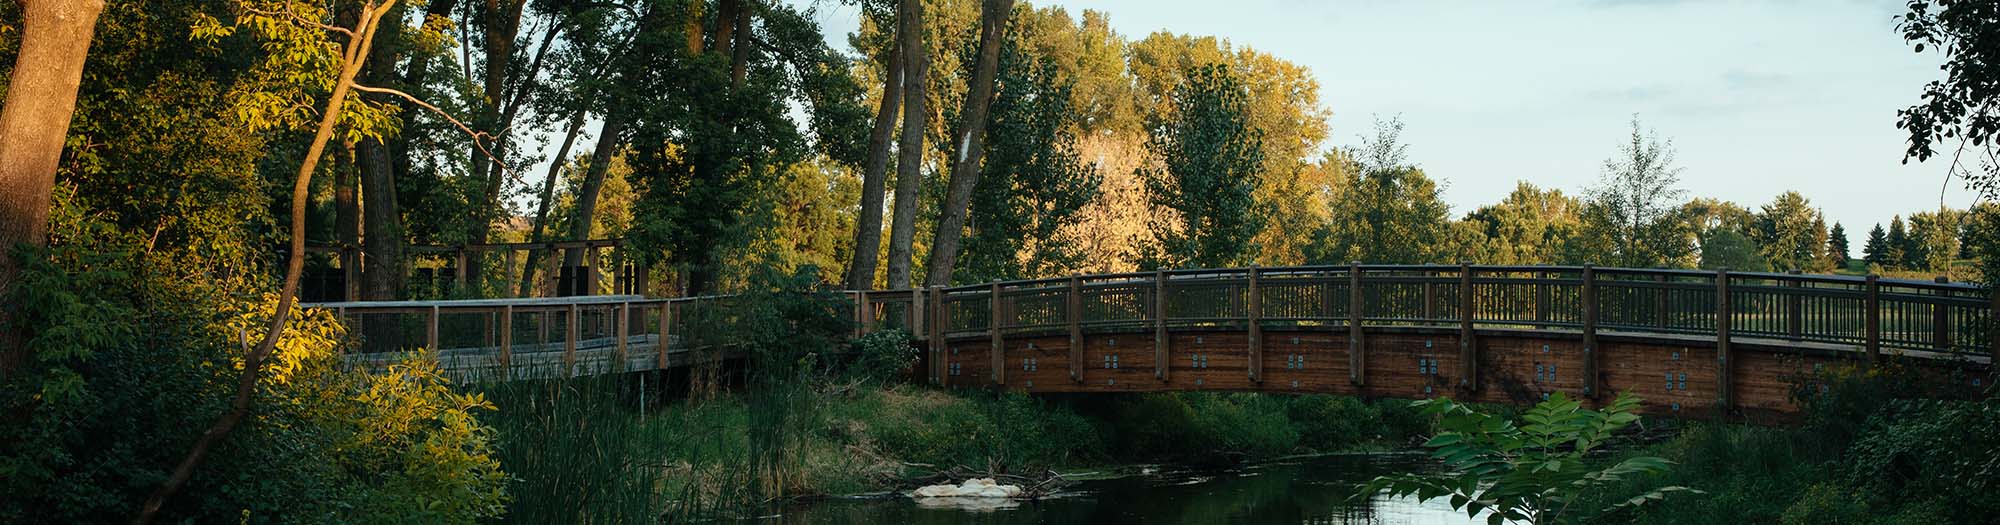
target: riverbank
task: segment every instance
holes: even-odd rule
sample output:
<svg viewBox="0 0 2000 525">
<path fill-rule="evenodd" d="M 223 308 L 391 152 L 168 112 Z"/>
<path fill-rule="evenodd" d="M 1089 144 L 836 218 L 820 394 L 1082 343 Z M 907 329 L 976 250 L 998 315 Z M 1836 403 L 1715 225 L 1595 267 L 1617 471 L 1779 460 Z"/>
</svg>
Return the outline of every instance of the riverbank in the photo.
<svg viewBox="0 0 2000 525">
<path fill-rule="evenodd" d="M 1211 393 L 1032 397 L 1023 394 L 941 390 L 901 384 L 859 386 L 820 384 L 787 395 L 781 403 L 794 412 L 779 429 L 768 428 L 770 396 L 744 392 L 639 404 L 636 386 L 609 379 L 576 379 L 566 381 L 499 386 L 488 392 L 502 408 L 487 420 L 496 430 L 500 460 L 515 480 L 509 518 L 519 522 L 585 521 L 612 516 L 660 515 L 694 517 L 787 499 L 901 490 L 948 472 L 1046 477 L 1051 472 L 1101 471 L 1135 463 L 1218 465 L 1298 454 L 1399 449 L 1421 440 L 1429 430 L 1427 421 L 1401 401 L 1366 401 L 1338 396 Z M 784 435 L 776 463 L 768 442 L 752 436 Z M 759 494 L 760 480 L 782 480 L 773 493 Z"/>
</svg>

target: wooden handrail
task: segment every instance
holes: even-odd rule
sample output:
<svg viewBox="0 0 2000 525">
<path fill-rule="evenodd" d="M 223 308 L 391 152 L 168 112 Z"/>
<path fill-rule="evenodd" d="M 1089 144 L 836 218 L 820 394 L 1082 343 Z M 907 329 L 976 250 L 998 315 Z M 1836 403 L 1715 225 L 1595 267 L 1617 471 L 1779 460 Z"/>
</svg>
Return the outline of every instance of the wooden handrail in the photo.
<svg viewBox="0 0 2000 525">
<path fill-rule="evenodd" d="M 1175 332 L 1243 327 L 1249 332 L 1285 326 L 1353 332 L 1359 326 L 1416 326 L 1459 329 L 1467 339 L 1488 328 L 1582 331 L 1589 353 L 1599 332 L 1708 335 L 1848 346 L 1875 361 L 1885 349 L 2000 354 L 2000 336 L 1989 331 L 1997 298 L 1971 283 L 1817 275 L 1557 266 L 1353 265 L 1156 271 L 997 282 L 920 291 L 847 295 L 863 311 L 862 322 L 873 322 L 873 312 L 907 311 L 906 326 L 942 352 L 944 339 L 980 338 L 993 345 L 1015 335 L 1073 333 L 1080 342 L 1087 333 L 1123 330 L 1152 332 L 1162 344 Z M 627 295 L 553 298 L 315 303 L 303 306 L 341 310 L 347 319 L 386 314 L 557 313 L 575 306 L 621 307 L 703 303 L 725 296 L 665 299 Z M 1169 374 L 1167 356 L 1156 347 L 1156 376 Z M 1468 369 L 1478 358 L 1476 348 L 1460 349 Z M 992 380 L 1004 383 L 1004 362 L 996 362 Z"/>
</svg>

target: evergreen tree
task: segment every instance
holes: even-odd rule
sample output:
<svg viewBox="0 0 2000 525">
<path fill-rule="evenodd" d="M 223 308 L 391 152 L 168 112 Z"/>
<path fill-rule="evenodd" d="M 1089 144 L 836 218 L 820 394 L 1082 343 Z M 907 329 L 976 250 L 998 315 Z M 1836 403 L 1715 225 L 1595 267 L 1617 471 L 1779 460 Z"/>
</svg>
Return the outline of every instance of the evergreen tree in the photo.
<svg viewBox="0 0 2000 525">
<path fill-rule="evenodd" d="M 1895 268 L 1903 268 L 1907 266 L 1908 249 L 1910 245 L 1910 239 L 1901 216 L 1897 215 L 1892 218 L 1891 226 L 1885 241 L 1886 245 L 1881 264 L 1886 267 Z"/>
<path fill-rule="evenodd" d="M 1829 234 L 1828 245 L 1828 256 L 1836 269 L 1846 266 L 1849 259 L 1849 241 L 1843 225 L 1835 221 Z"/>
<path fill-rule="evenodd" d="M 1878 266 L 1887 265 L 1889 247 L 1883 227 L 1878 223 L 1869 233 L 1864 245 L 1864 262 L 1870 265 Z"/>
<path fill-rule="evenodd" d="M 1142 265 L 1152 267 L 1227 267 L 1247 264 L 1256 250 L 1253 239 L 1265 226 L 1265 215 L 1254 198 L 1260 180 L 1257 171 L 1263 159 L 1262 132 L 1249 125 L 1247 91 L 1227 65 L 1213 64 L 1188 69 L 1183 83 L 1172 95 L 1173 112 L 1153 119 L 1149 146 L 1160 167 L 1137 169 L 1155 208 L 1162 211 L 1149 223 L 1154 242 Z"/>
</svg>

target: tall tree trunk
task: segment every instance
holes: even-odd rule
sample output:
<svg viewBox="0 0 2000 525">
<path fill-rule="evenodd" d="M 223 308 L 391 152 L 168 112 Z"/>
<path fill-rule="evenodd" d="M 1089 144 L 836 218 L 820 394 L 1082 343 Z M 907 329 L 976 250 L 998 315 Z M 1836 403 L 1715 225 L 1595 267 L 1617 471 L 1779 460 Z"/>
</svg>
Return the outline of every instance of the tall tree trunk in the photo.
<svg viewBox="0 0 2000 525">
<path fill-rule="evenodd" d="M 915 217 L 922 174 L 923 140 L 927 128 L 926 85 L 929 65 L 921 0 L 901 0 L 898 11 L 899 25 L 897 39 L 904 59 L 903 121 L 900 141 L 898 145 L 898 176 L 894 197 L 887 279 L 889 289 L 906 289 L 911 287 Z"/>
<path fill-rule="evenodd" d="M 378 301 L 398 299 L 404 285 L 404 229 L 398 203 L 396 182 L 399 172 L 401 152 L 395 145 L 408 142 L 403 138 L 391 139 L 365 139 L 356 144 L 355 149 L 360 177 L 363 230 L 363 281 L 361 299 Z M 400 42 L 399 35 L 392 32 L 379 35 L 372 41 L 365 63 L 372 63 L 360 75 L 360 82 L 371 85 L 391 85 L 398 79 L 394 68 Z M 388 323 L 364 323 L 365 339 L 371 344 L 395 344 L 400 333 Z M 395 6 L 385 18 L 400 22 L 403 8 Z M 412 77 L 421 75 L 413 70 Z"/>
<path fill-rule="evenodd" d="M 726 57 L 733 56 L 732 50 L 734 46 L 736 13 L 740 7 L 741 0 L 719 0 L 712 46 L 714 51 Z"/>
<path fill-rule="evenodd" d="M 540 194 L 532 231 L 529 239 L 530 243 L 539 243 L 543 241 L 554 196 L 554 190 L 569 160 L 569 153 L 583 126 L 588 110 L 578 110 L 573 115 L 567 127 L 565 137 L 551 163 Z M 531 248 L 524 263 L 521 277 L 519 282 L 517 295 L 523 297 L 531 296 L 537 263 L 540 257 L 539 251 Z"/>
<path fill-rule="evenodd" d="M 979 179 L 983 152 L 983 135 L 994 90 L 1000 51 L 1004 44 L 1007 21 L 1012 9 L 1013 0 L 984 0 L 977 62 L 954 134 L 955 150 L 946 197 L 927 262 L 925 284 L 932 286 L 950 285 L 956 257 L 967 219 L 971 195 Z"/>
<path fill-rule="evenodd" d="M 258 346 L 246 352 L 235 395 L 229 410 L 220 416 L 194 443 L 187 454 L 163 483 L 144 503 L 134 519 L 135 524 L 150 523 L 162 507 L 189 479 L 213 445 L 227 435 L 249 414 L 251 401 L 265 361 L 272 353 L 290 317 L 304 264 L 305 216 L 311 177 L 339 118 L 344 101 L 369 52 L 377 24 L 396 2 L 389 0 L 385 5 L 364 7 L 343 53 L 342 69 L 322 114 L 317 131 L 296 174 L 291 203 L 290 248 L 284 281 L 272 317 Z"/>
<path fill-rule="evenodd" d="M 855 234 L 854 252 L 848 273 L 847 288 L 853 290 L 873 290 L 880 249 L 885 184 L 890 145 L 894 135 L 902 90 L 903 62 L 899 43 L 892 43 L 887 56 L 882 97 L 870 135 L 869 152 L 864 171 L 860 208 Z"/>
<path fill-rule="evenodd" d="M 614 106 L 607 111 L 604 127 L 594 148 L 584 181 L 576 194 L 575 213 L 570 222 L 568 233 L 568 240 L 588 240 L 594 220 L 594 211 L 600 190 L 612 159 L 621 144 L 626 115 L 624 109 Z M 576 267 L 582 265 L 586 249 L 572 248 L 565 252 L 564 267 Z"/>
<path fill-rule="evenodd" d="M 355 272 L 359 267 L 360 256 L 356 249 L 360 246 L 362 230 L 358 185 L 359 172 L 358 158 L 351 144 L 335 150 L 344 162 L 337 162 L 334 185 L 335 223 L 336 244 L 338 248 L 338 261 L 344 276 L 342 295 L 344 300 L 360 300 L 360 289 L 359 274 Z"/>
<path fill-rule="evenodd" d="M 751 47 L 751 27 L 753 0 L 735 0 L 735 14 L 734 42 L 731 48 L 731 67 L 732 89 L 740 90 L 744 84 L 747 76 L 747 62 Z"/>
<path fill-rule="evenodd" d="M 11 253 L 17 244 L 44 245 L 54 179 L 74 110 L 80 80 L 98 17 L 104 6 L 103 0 L 22 0 L 21 39 L 4 104 L 0 109 L 0 189 L 0 252 L 0 298 L 10 293 L 19 268 Z M 9 325 L 8 308 L 0 308 L 0 374 L 10 370 L 25 358 L 25 329 Z"/>
<path fill-rule="evenodd" d="M 495 221 L 501 218 L 501 193 L 505 186 L 507 171 L 486 157 L 488 153 L 503 160 L 507 123 L 501 122 L 510 63 L 526 0 L 486 0 L 483 23 L 485 66 L 483 85 L 485 105 L 481 121 L 486 122 L 489 135 L 486 152 L 475 147 L 471 154 L 473 173 L 485 181 L 483 197 L 470 238 L 472 244 L 486 243 Z M 483 252 L 470 250 L 465 258 L 466 267 L 462 272 L 467 281 L 458 285 L 475 291 L 483 278 Z"/>
</svg>

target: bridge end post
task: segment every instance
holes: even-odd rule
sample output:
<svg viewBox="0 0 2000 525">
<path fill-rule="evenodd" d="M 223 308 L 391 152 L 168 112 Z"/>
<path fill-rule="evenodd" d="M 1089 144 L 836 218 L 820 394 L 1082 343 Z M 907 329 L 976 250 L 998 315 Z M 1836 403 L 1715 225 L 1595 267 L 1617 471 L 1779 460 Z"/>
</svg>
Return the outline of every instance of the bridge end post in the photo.
<svg viewBox="0 0 2000 525">
<path fill-rule="evenodd" d="M 945 355 L 943 301 L 943 287 L 934 285 L 929 291 L 931 301 L 923 307 L 921 312 L 913 312 L 912 315 L 926 317 L 924 324 L 927 330 L 928 347 L 932 357 L 934 383 L 940 385 L 947 384 Z M 924 293 L 920 288 L 913 291 L 919 294 Z"/>
<path fill-rule="evenodd" d="M 511 369 L 511 361 L 513 304 L 504 305 L 499 314 L 497 339 L 498 351 L 498 361 L 501 368 L 502 380 L 511 380 L 512 376 Z"/>
<path fill-rule="evenodd" d="M 1789 296 L 1787 303 L 1787 335 L 1790 340 L 1795 342 L 1802 340 L 1803 328 L 1803 295 L 1801 291 L 1803 284 L 1801 270 L 1794 268 L 1786 273 L 1792 277 L 1786 281 L 1787 292 Z"/>
<path fill-rule="evenodd" d="M 1598 394 L 1598 380 L 1600 364 L 1597 334 L 1598 314 L 1597 304 L 1598 300 L 1594 265 L 1586 264 L 1582 268 L 1581 280 L 1582 326 L 1584 373 L 1583 389 L 1585 397 L 1595 399 Z"/>
<path fill-rule="evenodd" d="M 673 304 L 671 298 L 660 302 L 660 313 L 658 317 L 658 335 L 656 361 L 657 368 L 663 371 L 669 368 L 670 335 L 673 316 Z"/>
</svg>

